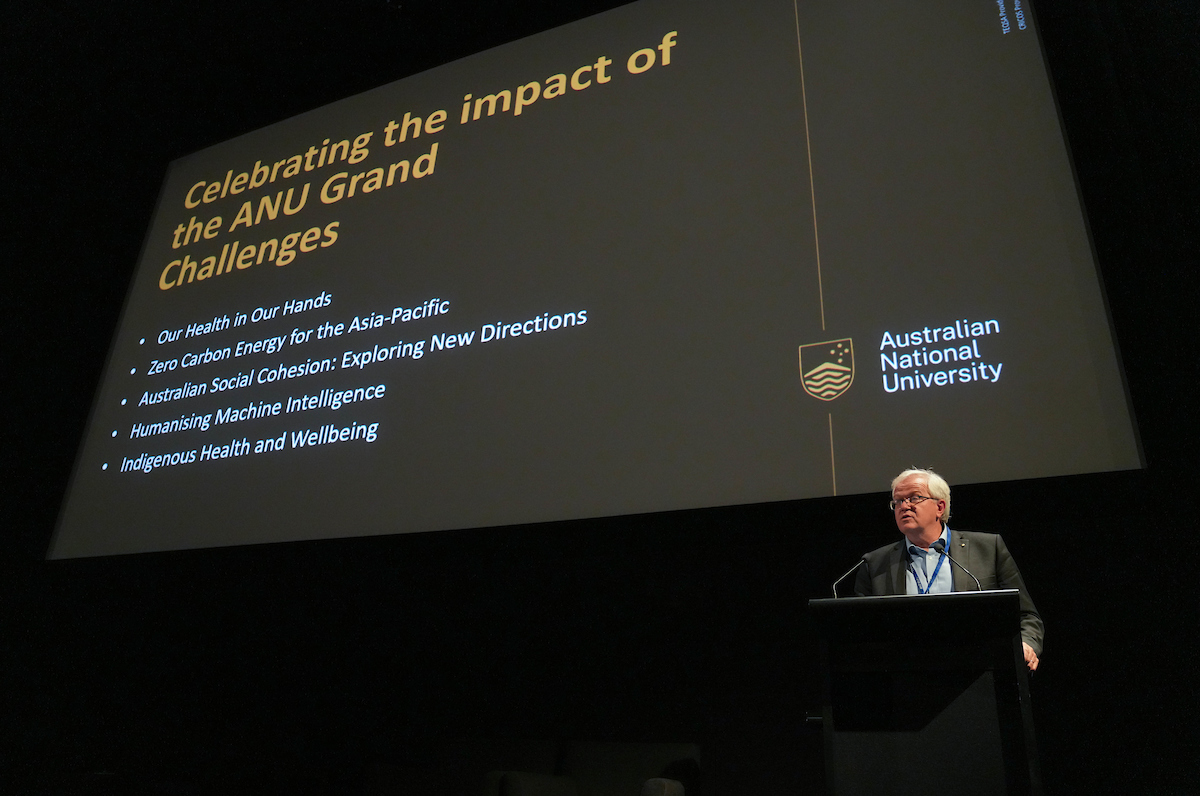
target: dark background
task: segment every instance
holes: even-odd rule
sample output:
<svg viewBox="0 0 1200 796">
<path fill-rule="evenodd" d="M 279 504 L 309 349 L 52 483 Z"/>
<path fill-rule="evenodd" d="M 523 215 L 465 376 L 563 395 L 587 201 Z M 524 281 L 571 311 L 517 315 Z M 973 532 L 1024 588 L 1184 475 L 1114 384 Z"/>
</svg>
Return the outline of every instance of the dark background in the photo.
<svg viewBox="0 0 1200 796">
<path fill-rule="evenodd" d="M 803 605 L 864 551 L 892 539 L 885 494 L 563 524 L 59 562 L 42 561 L 125 293 L 168 161 L 181 155 L 378 84 L 614 6 L 603 2 L 159 3 L 112 8 L 49 3 L 9 11 L 0 38 L 3 285 L 4 478 L 0 599 L 0 789 L 52 793 L 64 777 L 106 772 L 135 788 L 194 782 L 195 792 L 355 792 L 367 770 L 438 738 L 499 737 L 698 741 L 721 792 L 801 792 L 819 782 L 802 716 L 816 705 Z M 1186 793 L 1197 783 L 1196 594 L 1187 545 L 1195 529 L 1196 343 L 1197 160 L 1200 11 L 1189 1 L 1059 0 L 1038 11 L 1149 465 L 1144 471 L 956 488 L 955 526 L 1003 531 L 1048 624 L 1047 649 L 1032 688 L 1044 773 L 1051 792 Z"/>
</svg>

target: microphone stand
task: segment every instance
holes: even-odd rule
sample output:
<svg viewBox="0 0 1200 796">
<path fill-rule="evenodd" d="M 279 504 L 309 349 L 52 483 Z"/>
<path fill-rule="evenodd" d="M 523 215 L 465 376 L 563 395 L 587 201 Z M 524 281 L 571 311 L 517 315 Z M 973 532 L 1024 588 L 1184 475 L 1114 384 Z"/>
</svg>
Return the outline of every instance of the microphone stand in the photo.
<svg viewBox="0 0 1200 796">
<path fill-rule="evenodd" d="M 843 580 L 858 569 L 863 562 L 861 558 L 856 564 L 834 582 L 832 586 L 833 598 L 838 600 L 838 595 L 836 586 Z"/>
<path fill-rule="evenodd" d="M 944 555 L 955 565 L 956 565 L 972 578 L 975 581 L 978 591 L 983 591 L 980 582 L 969 570 L 950 555 L 943 540 L 939 539 L 932 544 L 933 549 Z"/>
</svg>

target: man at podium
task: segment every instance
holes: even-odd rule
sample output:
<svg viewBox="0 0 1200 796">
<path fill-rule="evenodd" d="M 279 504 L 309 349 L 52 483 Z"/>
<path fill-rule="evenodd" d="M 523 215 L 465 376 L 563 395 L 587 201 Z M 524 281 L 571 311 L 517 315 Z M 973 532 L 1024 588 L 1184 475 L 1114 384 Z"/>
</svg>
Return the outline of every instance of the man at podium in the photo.
<svg viewBox="0 0 1200 796">
<path fill-rule="evenodd" d="M 1024 658 L 1030 671 L 1037 670 L 1044 634 L 1044 625 L 1013 559 L 999 535 L 979 532 L 952 531 L 946 523 L 950 514 L 950 487 L 943 478 L 931 470 L 907 469 L 893 479 L 891 506 L 897 526 L 904 539 L 865 554 L 858 570 L 855 591 L 858 596 L 946 593 L 960 591 L 1015 588 L 1019 590 Z"/>
</svg>

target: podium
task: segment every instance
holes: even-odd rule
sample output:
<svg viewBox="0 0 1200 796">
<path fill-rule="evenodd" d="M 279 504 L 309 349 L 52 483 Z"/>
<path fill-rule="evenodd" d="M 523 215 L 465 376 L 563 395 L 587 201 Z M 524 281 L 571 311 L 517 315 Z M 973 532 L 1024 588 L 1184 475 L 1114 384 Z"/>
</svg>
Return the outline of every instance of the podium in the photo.
<svg viewBox="0 0 1200 796">
<path fill-rule="evenodd" d="M 844 796 L 859 794 L 1041 794 L 1026 670 L 1019 631 L 1019 592 L 1012 590 L 809 600 L 810 618 L 819 643 L 823 686 L 823 728 L 826 776 L 829 793 Z"/>
</svg>

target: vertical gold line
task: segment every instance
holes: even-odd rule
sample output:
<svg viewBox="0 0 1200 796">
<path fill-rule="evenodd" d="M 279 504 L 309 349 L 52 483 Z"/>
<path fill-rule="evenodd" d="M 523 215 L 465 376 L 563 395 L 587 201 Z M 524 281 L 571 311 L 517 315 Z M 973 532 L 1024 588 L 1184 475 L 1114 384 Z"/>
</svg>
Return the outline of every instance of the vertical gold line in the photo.
<svg viewBox="0 0 1200 796">
<path fill-rule="evenodd" d="M 821 269 L 815 193 L 815 185 L 813 172 L 805 82 L 798 14 L 797 0 L 793 0 L 794 9 L 802 93 L 802 101 L 804 117 L 808 166 L 810 179 L 810 193 L 812 206 L 814 234 L 819 294 L 822 331 L 826 329 L 823 299 L 823 285 Z"/>
<path fill-rule="evenodd" d="M 837 496 L 836 471 L 834 448 L 832 418 L 832 414 L 829 412 L 829 434 L 830 444 L 831 466 L 832 483 L 833 489 L 833 495 Z"/>
</svg>

